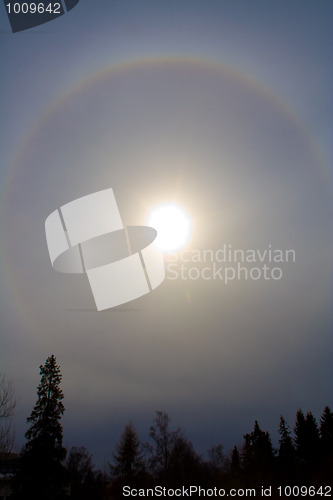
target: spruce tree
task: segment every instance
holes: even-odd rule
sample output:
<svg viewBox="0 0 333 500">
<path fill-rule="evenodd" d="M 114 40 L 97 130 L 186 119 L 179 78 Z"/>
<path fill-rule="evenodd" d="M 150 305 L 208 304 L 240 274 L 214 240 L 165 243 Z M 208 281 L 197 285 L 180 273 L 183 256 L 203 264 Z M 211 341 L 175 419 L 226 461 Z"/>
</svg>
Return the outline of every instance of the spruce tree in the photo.
<svg viewBox="0 0 333 500">
<path fill-rule="evenodd" d="M 279 432 L 280 436 L 279 443 L 279 459 L 280 463 L 288 467 L 294 461 L 295 450 L 293 445 L 293 441 L 291 437 L 291 433 L 287 424 L 283 416 L 281 414 L 280 419 Z"/>
<path fill-rule="evenodd" d="M 131 484 L 137 480 L 144 472 L 144 464 L 141 449 L 140 441 L 135 428 L 132 423 L 126 424 L 126 426 L 121 436 L 120 441 L 116 446 L 116 451 L 113 455 L 114 463 L 110 465 L 112 477 L 117 480 L 126 480 L 126 484 Z"/>
<path fill-rule="evenodd" d="M 311 412 L 307 412 L 305 419 L 306 439 L 306 458 L 309 463 L 315 462 L 319 459 L 320 451 L 320 436 L 318 427 L 317 422 L 315 418 Z"/>
<path fill-rule="evenodd" d="M 305 417 L 303 412 L 300 408 L 296 414 L 296 419 L 294 428 L 294 432 L 295 436 L 294 441 L 297 456 L 299 460 L 304 460 L 306 453 L 306 432 Z"/>
<path fill-rule="evenodd" d="M 321 417 L 320 422 L 320 432 L 321 455 L 322 474 L 328 478 L 333 478 L 333 413 L 328 406 L 326 406 Z"/>
<path fill-rule="evenodd" d="M 240 461 L 240 457 L 239 452 L 237 446 L 234 446 L 231 454 L 230 473 L 233 475 L 237 475 L 239 474 L 241 470 Z"/>
<path fill-rule="evenodd" d="M 31 414 L 26 421 L 31 425 L 26 433 L 27 442 L 21 456 L 21 470 L 14 483 L 15 498 L 33 498 L 37 500 L 58 500 L 64 497 L 65 468 L 62 463 L 66 455 L 66 451 L 62 444 L 63 435 L 60 420 L 64 412 L 63 393 L 60 388 L 61 376 L 60 368 L 56 363 L 56 358 L 52 354 L 40 368 L 41 381 L 37 389 L 38 398 Z"/>
<path fill-rule="evenodd" d="M 246 461 L 256 466 L 266 465 L 270 464 L 273 460 L 274 456 L 274 450 L 272 446 L 271 440 L 268 432 L 262 431 L 259 425 L 257 419 L 255 422 L 253 431 L 251 433 L 244 436 L 244 448 L 243 453 L 245 456 Z"/>
<path fill-rule="evenodd" d="M 326 406 L 321 417 L 320 422 L 320 434 L 322 446 L 322 450 L 325 456 L 328 455 L 333 455 L 333 413 L 328 406 Z"/>
<path fill-rule="evenodd" d="M 283 416 L 281 414 L 280 418 L 279 431 L 280 437 L 279 441 L 278 460 L 278 471 L 280 476 L 280 480 L 287 484 L 288 484 L 293 477 L 295 472 L 295 449 L 293 445 L 293 440 L 288 426 Z"/>
<path fill-rule="evenodd" d="M 308 412 L 305 417 L 302 411 L 298 410 L 296 417 L 296 421 L 294 430 L 295 434 L 295 442 L 297 455 L 299 460 L 311 463 L 318 459 L 320 443 L 319 431 L 316 420 L 312 413 Z"/>
<path fill-rule="evenodd" d="M 272 480 L 275 450 L 273 448 L 270 437 L 269 432 L 262 431 L 257 421 L 255 421 L 254 430 L 249 434 L 244 434 L 244 443 L 242 457 L 245 474 L 247 475 L 248 481 L 254 485 L 262 484 L 268 484 Z"/>
</svg>

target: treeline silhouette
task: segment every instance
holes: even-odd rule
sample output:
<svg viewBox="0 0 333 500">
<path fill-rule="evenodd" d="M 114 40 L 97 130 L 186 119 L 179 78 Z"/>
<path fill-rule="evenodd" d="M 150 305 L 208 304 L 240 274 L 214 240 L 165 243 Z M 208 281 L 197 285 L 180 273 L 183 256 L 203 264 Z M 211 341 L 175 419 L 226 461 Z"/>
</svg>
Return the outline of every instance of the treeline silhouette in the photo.
<svg viewBox="0 0 333 500">
<path fill-rule="evenodd" d="M 64 411 L 63 394 L 60 388 L 61 376 L 60 368 L 52 354 L 40 368 L 41 382 L 37 389 L 37 401 L 30 416 L 27 420 L 30 426 L 26 434 L 27 441 L 20 455 L 11 484 L 12 499 L 33 498 L 37 500 L 61 500 L 67 498 L 78 500 L 106 500 L 114 498 L 124 498 L 123 486 L 139 489 L 154 488 L 157 484 L 172 489 L 197 485 L 203 488 L 258 488 L 264 486 L 323 486 L 331 484 L 333 476 L 333 412 L 326 405 L 318 423 L 311 412 L 304 413 L 300 408 L 297 412 L 292 433 L 284 417 L 280 415 L 278 448 L 273 447 L 269 433 L 260 428 L 258 421 L 254 422 L 253 430 L 243 436 L 242 444 L 234 447 L 230 453 L 225 454 L 222 444 L 212 445 L 205 458 L 198 454 L 181 429 L 172 430 L 168 412 L 157 410 L 149 430 L 149 440 L 142 443 L 132 421 L 125 426 L 119 441 L 114 450 L 110 450 L 110 460 L 105 471 L 96 470 L 89 452 L 85 447 L 73 447 L 68 451 L 63 447 L 61 417 Z"/>
</svg>

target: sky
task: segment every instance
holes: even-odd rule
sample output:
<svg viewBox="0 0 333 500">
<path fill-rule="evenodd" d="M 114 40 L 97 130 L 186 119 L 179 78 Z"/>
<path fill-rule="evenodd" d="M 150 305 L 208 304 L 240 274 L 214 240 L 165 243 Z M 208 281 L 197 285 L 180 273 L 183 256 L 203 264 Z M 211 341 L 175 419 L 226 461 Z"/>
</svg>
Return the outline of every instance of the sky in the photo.
<svg viewBox="0 0 333 500">
<path fill-rule="evenodd" d="M 173 0 L 158 2 L 151 0 L 81 0 L 76 7 L 57 20 L 25 31 L 12 34 L 3 3 L 0 7 L 1 116 L 0 253 L 1 290 L 0 369 L 14 383 L 17 399 L 15 420 L 17 448 L 24 444 L 26 420 L 35 404 L 40 365 L 53 353 L 62 370 L 65 412 L 63 422 L 65 446 L 86 446 L 100 468 L 110 459 L 123 427 L 131 420 L 145 441 L 156 410 L 168 411 L 174 428 L 181 427 L 200 454 L 216 443 L 223 443 L 226 451 L 242 441 L 243 434 L 252 431 L 254 420 L 271 433 L 275 446 L 280 413 L 293 427 L 296 410 L 312 411 L 318 420 L 326 404 L 332 407 L 332 98 L 333 78 L 331 53 L 333 8 L 331 0 L 232 0 Z M 163 202 L 175 201 L 186 210 L 193 222 L 192 238 L 184 252 L 165 259 L 166 279 L 156 290 L 132 302 L 97 313 L 85 275 L 59 274 L 51 268 L 43 225 L 48 215 L 62 205 L 80 197 L 112 186 L 124 224 L 144 226 L 150 209 Z M 282 270 L 281 278 L 244 278 L 245 274 L 226 283 L 224 271 L 213 273 L 221 267 L 263 268 L 257 253 L 256 262 L 221 261 L 223 249 L 267 251 L 265 265 Z M 285 250 L 293 250 L 295 257 L 287 262 L 269 262 L 268 250 L 285 256 Z"/>
</svg>

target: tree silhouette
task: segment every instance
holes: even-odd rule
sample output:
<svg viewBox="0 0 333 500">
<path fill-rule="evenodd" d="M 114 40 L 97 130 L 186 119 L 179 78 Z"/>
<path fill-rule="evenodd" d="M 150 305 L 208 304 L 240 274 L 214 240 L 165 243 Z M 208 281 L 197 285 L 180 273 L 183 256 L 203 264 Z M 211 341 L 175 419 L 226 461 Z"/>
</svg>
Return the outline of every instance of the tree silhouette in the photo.
<svg viewBox="0 0 333 500">
<path fill-rule="evenodd" d="M 253 431 L 249 434 L 244 434 L 244 443 L 242 456 L 243 460 L 244 468 L 250 482 L 257 483 L 262 482 L 262 484 L 269 484 L 272 479 L 273 470 L 274 452 L 269 434 L 269 433 L 261 430 L 257 420 L 255 422 Z"/>
<path fill-rule="evenodd" d="M 95 473 L 91 455 L 88 452 L 85 447 L 72 447 L 68 455 L 66 462 L 66 466 L 70 483 L 70 498 L 74 500 L 89 500 L 93 498 L 95 500 L 102 498 L 102 482 L 98 476 L 98 473 Z"/>
<path fill-rule="evenodd" d="M 291 436 L 291 432 L 283 416 L 281 414 L 280 418 L 279 431 L 280 437 L 279 442 L 278 459 L 279 469 L 282 476 L 286 481 L 293 475 L 295 462 L 295 449 L 293 445 L 293 440 Z"/>
<path fill-rule="evenodd" d="M 333 413 L 328 406 L 326 406 L 321 417 L 320 422 L 320 434 L 322 445 L 322 450 L 325 455 L 333 455 Z"/>
<path fill-rule="evenodd" d="M 308 412 L 305 417 L 306 445 L 306 458 L 310 463 L 318 460 L 320 451 L 320 436 L 318 426 L 315 418 L 311 412 Z"/>
<path fill-rule="evenodd" d="M 209 464 L 210 467 L 213 471 L 217 472 L 221 472 L 225 464 L 225 458 L 223 450 L 223 446 L 220 442 L 219 444 L 213 446 L 208 450 Z"/>
<path fill-rule="evenodd" d="M 16 403 L 15 395 L 13 386 L 11 381 L 6 380 L 4 375 L 0 374 L 0 459 L 5 457 L 12 451 L 14 443 L 14 432 L 11 423 L 11 418 L 14 414 Z"/>
<path fill-rule="evenodd" d="M 41 381 L 37 389 L 37 401 L 30 416 L 26 421 L 31 425 L 26 434 L 27 442 L 21 457 L 21 470 L 14 483 L 14 490 L 15 498 L 33 498 L 37 500 L 58 500 L 64 497 L 65 467 L 61 464 L 66 455 L 66 451 L 62 444 L 63 435 L 60 420 L 64 410 L 62 400 L 64 396 L 60 388 L 61 377 L 60 368 L 56 363 L 56 359 L 53 355 L 48 357 L 44 365 L 40 366 Z"/>
<path fill-rule="evenodd" d="M 308 412 L 305 418 L 302 411 L 298 410 L 296 414 L 296 420 L 294 429 L 295 435 L 294 441 L 296 446 L 296 451 L 298 459 L 307 463 L 312 463 L 318 458 L 320 441 L 319 431 L 316 420 L 311 412 Z"/>
<path fill-rule="evenodd" d="M 302 457 L 304 455 L 305 439 L 306 434 L 305 431 L 305 417 L 303 412 L 300 408 L 296 414 L 296 419 L 294 429 L 294 435 L 295 433 L 294 442 L 298 458 Z"/>
<path fill-rule="evenodd" d="M 245 444 L 244 457 L 246 461 L 258 464 L 265 464 L 272 461 L 273 457 L 273 449 L 269 433 L 261 430 L 257 420 L 255 422 L 253 431 L 251 433 L 244 436 Z"/>
<path fill-rule="evenodd" d="M 182 433 L 178 431 L 176 436 L 174 437 L 173 444 L 169 460 L 169 467 L 168 471 L 173 486 L 180 486 L 193 484 L 200 479 L 202 464 L 200 456 L 195 451 L 193 445 Z"/>
<path fill-rule="evenodd" d="M 171 453 L 176 439 L 180 434 L 179 430 L 175 431 L 170 431 L 169 426 L 171 419 L 165 411 L 156 411 L 156 415 L 154 419 L 154 423 L 150 428 L 150 437 L 153 441 L 153 445 L 151 452 L 150 465 L 155 475 L 160 476 L 165 479 L 167 478 Z"/>
<path fill-rule="evenodd" d="M 139 478 L 144 472 L 144 464 L 140 441 L 135 428 L 131 422 L 126 425 L 119 442 L 116 446 L 116 451 L 113 455 L 114 463 L 110 464 L 111 474 L 114 479 L 126 480 L 126 484 L 131 484 Z"/>
<path fill-rule="evenodd" d="M 240 474 L 241 471 L 240 458 L 239 452 L 237 446 L 234 446 L 231 454 L 230 471 L 231 474 L 236 476 Z"/>
<path fill-rule="evenodd" d="M 322 465 L 321 469 L 323 478 L 326 477 L 333 477 L 333 413 L 327 405 L 322 414 L 320 421 L 320 437 L 321 443 Z"/>
<path fill-rule="evenodd" d="M 293 441 L 291 436 L 291 432 L 283 416 L 281 414 L 280 418 L 279 431 L 280 436 L 279 443 L 279 457 L 281 461 L 290 463 L 294 459 L 295 451 L 293 444 Z"/>
<path fill-rule="evenodd" d="M 16 403 L 13 386 L 11 382 L 7 380 L 3 374 L 0 374 L 0 421 L 12 416 L 16 405 Z"/>
</svg>

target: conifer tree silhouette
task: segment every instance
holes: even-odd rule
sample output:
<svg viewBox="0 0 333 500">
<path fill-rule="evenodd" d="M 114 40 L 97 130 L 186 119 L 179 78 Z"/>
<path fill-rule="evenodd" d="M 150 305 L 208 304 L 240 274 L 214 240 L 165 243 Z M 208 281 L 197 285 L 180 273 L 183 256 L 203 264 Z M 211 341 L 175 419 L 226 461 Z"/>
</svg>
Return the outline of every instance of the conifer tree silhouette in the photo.
<svg viewBox="0 0 333 500">
<path fill-rule="evenodd" d="M 281 414 L 280 418 L 279 431 L 280 436 L 279 443 L 279 456 L 280 462 L 288 466 L 293 462 L 295 454 L 295 450 L 293 445 L 293 441 L 291 436 L 291 432 L 283 416 Z"/>
<path fill-rule="evenodd" d="M 62 463 L 66 455 L 66 450 L 62 445 L 63 434 L 60 419 L 64 412 L 63 393 L 60 388 L 61 376 L 60 368 L 56 363 L 56 357 L 52 354 L 40 368 L 41 381 L 37 389 L 38 398 L 30 416 L 26 421 L 31 425 L 26 434 L 27 442 L 21 457 L 21 469 L 14 482 L 14 498 L 33 498 L 37 500 L 61 500 L 64 495 L 65 469 Z"/>
<path fill-rule="evenodd" d="M 274 452 L 269 433 L 261 430 L 257 420 L 255 422 L 253 431 L 249 434 L 244 434 L 244 443 L 242 456 L 244 468 L 249 484 L 259 484 L 260 482 L 263 484 L 268 484 L 272 481 L 274 461 Z"/>
<path fill-rule="evenodd" d="M 126 480 L 129 485 L 138 478 L 144 471 L 144 466 L 143 455 L 141 451 L 141 444 L 135 428 L 131 422 L 126 425 L 119 442 L 116 446 L 116 452 L 113 453 L 114 463 L 110 465 L 112 478 L 117 479 Z"/>
<path fill-rule="evenodd" d="M 297 452 L 298 459 L 307 463 L 312 463 L 318 459 L 320 449 L 320 438 L 318 426 L 316 420 L 311 412 L 308 412 L 305 417 L 304 414 L 301 410 L 298 410 L 296 416 L 295 429 L 294 427 L 295 436 L 296 454 Z"/>
<path fill-rule="evenodd" d="M 278 466 L 279 474 L 282 480 L 289 484 L 289 480 L 293 477 L 294 473 L 295 465 L 295 449 L 293 444 L 293 440 L 291 436 L 291 432 L 283 416 L 280 416 L 279 431 L 280 437 L 279 441 L 278 460 Z"/>
<path fill-rule="evenodd" d="M 324 456 L 333 456 L 333 413 L 328 406 L 326 406 L 321 417 L 320 422 L 320 435 L 322 446 L 321 446 Z"/>
</svg>

